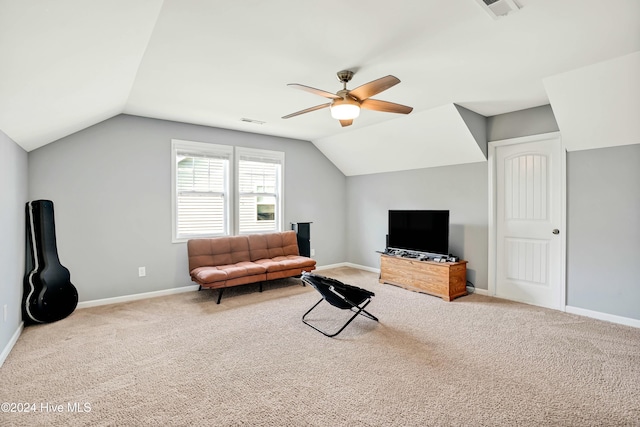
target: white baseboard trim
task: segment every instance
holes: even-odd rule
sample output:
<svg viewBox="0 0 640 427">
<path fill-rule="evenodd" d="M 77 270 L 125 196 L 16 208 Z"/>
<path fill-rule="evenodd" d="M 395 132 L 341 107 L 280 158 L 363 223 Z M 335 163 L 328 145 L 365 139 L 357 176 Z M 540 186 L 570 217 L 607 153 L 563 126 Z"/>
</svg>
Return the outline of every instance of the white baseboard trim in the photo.
<svg viewBox="0 0 640 427">
<path fill-rule="evenodd" d="M 127 302 L 144 299 L 169 295 L 192 291 L 196 291 L 200 288 L 197 284 L 188 286 L 144 293 L 127 295 L 123 296 L 94 300 L 79 302 L 76 308 L 80 309 L 98 306 Z M 319 271 L 336 268 L 345 267 L 351 267 L 373 272 L 379 273 L 379 269 L 343 262 L 345 263 L 339 263 L 321 266 L 317 266 L 315 271 Z"/>
<path fill-rule="evenodd" d="M 316 266 L 316 271 L 320 271 L 329 269 L 345 267 L 348 267 L 362 270 L 376 273 L 380 273 L 380 269 L 375 268 L 356 264 L 347 262 L 339 263 L 321 266 Z"/>
<path fill-rule="evenodd" d="M 345 262 L 341 263 L 331 264 L 327 265 L 317 266 L 316 267 L 315 271 L 319 271 L 336 268 L 345 267 L 347 266 L 347 263 L 343 263 Z"/>
<path fill-rule="evenodd" d="M 608 321 L 614 323 L 620 324 L 637 328 L 640 328 L 640 320 L 625 317 L 604 313 L 581 308 L 577 307 L 570 306 L 566 306 L 566 312 L 571 314 L 575 314 L 600 320 Z"/>
<path fill-rule="evenodd" d="M 133 301 L 187 292 L 196 291 L 199 289 L 199 285 L 192 285 L 181 287 L 158 291 L 149 292 L 102 299 L 79 302 L 76 308 L 80 309 L 92 307 Z M 319 271 L 344 267 L 348 267 L 379 274 L 381 269 L 348 262 L 343 262 L 327 265 L 317 266 L 315 271 Z M 488 295 L 488 290 L 476 288 L 474 293 L 481 295 Z"/>
<path fill-rule="evenodd" d="M 348 263 L 348 262 L 344 264 L 349 267 L 380 274 L 380 269 L 352 263 Z"/>
<path fill-rule="evenodd" d="M 24 327 L 24 322 L 20 322 L 19 326 L 5 347 L 0 355 L 0 367 L 1 367 L 10 353 L 16 343 L 22 332 Z"/>
<path fill-rule="evenodd" d="M 484 289 L 482 289 L 474 288 L 474 292 L 472 293 L 485 296 L 489 296 L 489 294 L 488 290 Z"/>
<path fill-rule="evenodd" d="M 191 285 L 187 286 L 157 291 L 149 292 L 102 299 L 79 302 L 77 307 L 79 309 L 126 302 L 169 295 L 187 292 L 196 291 L 199 289 L 199 285 Z"/>
</svg>

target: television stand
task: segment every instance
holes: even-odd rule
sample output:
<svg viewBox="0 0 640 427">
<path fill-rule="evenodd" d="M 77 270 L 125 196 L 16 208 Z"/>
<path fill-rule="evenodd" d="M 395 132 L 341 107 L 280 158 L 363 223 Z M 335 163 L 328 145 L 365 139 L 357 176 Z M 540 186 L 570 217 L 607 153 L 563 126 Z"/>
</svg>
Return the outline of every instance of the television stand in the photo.
<svg viewBox="0 0 640 427">
<path fill-rule="evenodd" d="M 446 301 L 450 301 L 458 297 L 466 295 L 466 267 L 467 261 L 449 262 L 442 263 L 430 261 L 421 261 L 414 258 L 407 258 L 382 254 L 379 283 L 384 283 L 398 286 L 410 290 L 440 297 Z"/>
</svg>

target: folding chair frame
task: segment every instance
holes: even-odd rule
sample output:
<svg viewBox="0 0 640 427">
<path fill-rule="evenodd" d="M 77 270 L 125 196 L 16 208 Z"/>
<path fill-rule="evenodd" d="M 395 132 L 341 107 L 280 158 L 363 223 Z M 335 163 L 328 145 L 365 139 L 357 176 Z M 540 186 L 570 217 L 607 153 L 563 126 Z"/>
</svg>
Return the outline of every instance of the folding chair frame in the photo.
<svg viewBox="0 0 640 427">
<path fill-rule="evenodd" d="M 302 322 L 319 332 L 328 337 L 335 337 L 341 332 L 359 315 L 361 315 L 375 321 L 379 319 L 364 309 L 371 302 L 371 298 L 369 297 L 360 305 L 354 303 L 338 292 L 337 292 L 333 286 L 329 286 L 329 290 L 342 300 L 351 306 L 350 310 L 355 313 L 336 333 L 331 334 L 320 329 L 311 324 L 305 319 L 307 315 L 317 307 L 326 298 L 322 298 L 302 316 Z"/>
</svg>

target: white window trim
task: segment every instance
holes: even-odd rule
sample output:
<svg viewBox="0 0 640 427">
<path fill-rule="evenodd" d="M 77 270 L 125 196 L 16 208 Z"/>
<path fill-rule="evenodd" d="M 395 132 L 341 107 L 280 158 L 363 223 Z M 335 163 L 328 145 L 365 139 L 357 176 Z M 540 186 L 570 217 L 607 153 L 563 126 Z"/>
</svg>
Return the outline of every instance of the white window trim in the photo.
<svg viewBox="0 0 640 427">
<path fill-rule="evenodd" d="M 225 191 L 227 195 L 226 214 L 227 223 L 225 224 L 226 234 L 229 234 L 234 228 L 233 220 L 235 216 L 230 213 L 235 212 L 234 203 L 234 191 L 232 191 L 231 178 L 234 174 L 233 170 L 235 166 L 234 159 L 234 147 L 209 143 L 171 139 L 171 195 L 172 227 L 172 243 L 182 243 L 187 242 L 190 238 L 178 238 L 177 233 L 177 217 L 176 188 L 177 176 L 176 157 L 177 151 L 182 151 L 193 152 L 193 154 L 205 154 L 218 155 L 222 154 L 229 157 L 229 172 Z"/>
<path fill-rule="evenodd" d="M 285 156 L 285 152 L 242 147 L 235 147 L 234 174 L 234 192 L 235 200 L 240 200 L 239 189 L 239 169 L 238 164 L 242 157 L 247 157 L 262 158 L 276 161 L 281 165 L 278 185 L 276 215 L 277 215 L 276 222 L 279 231 L 284 231 L 284 208 Z M 233 230 L 235 235 L 239 235 L 239 217 L 240 213 L 238 207 L 234 205 L 234 226 Z"/>
</svg>

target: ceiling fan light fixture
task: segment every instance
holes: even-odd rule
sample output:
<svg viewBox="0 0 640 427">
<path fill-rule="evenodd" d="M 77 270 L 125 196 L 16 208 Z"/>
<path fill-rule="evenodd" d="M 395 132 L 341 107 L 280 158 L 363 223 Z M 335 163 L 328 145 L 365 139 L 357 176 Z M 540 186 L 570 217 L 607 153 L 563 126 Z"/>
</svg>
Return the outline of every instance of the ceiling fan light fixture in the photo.
<svg viewBox="0 0 640 427">
<path fill-rule="evenodd" d="M 340 121 L 340 125 L 344 127 L 352 125 L 354 119 L 359 116 L 361 108 L 377 111 L 402 114 L 409 114 L 414 108 L 403 105 L 370 98 L 400 83 L 397 77 L 390 75 L 371 81 L 352 90 L 348 90 L 346 86 L 353 75 L 353 71 L 344 70 L 337 73 L 338 80 L 343 84 L 343 89 L 334 94 L 326 91 L 295 83 L 288 84 L 288 86 L 318 95 L 331 101 L 281 117 L 286 119 L 329 107 L 332 117 Z"/>
<path fill-rule="evenodd" d="M 354 119 L 358 117 L 360 112 L 360 107 L 359 103 L 355 100 L 347 97 L 343 99 L 337 99 L 333 101 L 330 107 L 331 112 L 331 116 L 335 119 L 342 120 L 350 120 Z"/>
</svg>

